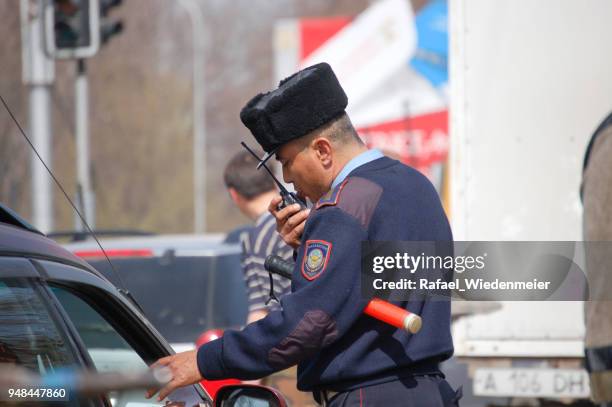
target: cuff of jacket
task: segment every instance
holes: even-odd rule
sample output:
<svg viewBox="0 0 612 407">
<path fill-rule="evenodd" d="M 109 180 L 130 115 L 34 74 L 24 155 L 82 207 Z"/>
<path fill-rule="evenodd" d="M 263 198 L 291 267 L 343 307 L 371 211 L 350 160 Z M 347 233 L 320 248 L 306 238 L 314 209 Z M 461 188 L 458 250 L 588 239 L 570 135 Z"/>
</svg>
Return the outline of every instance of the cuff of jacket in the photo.
<svg viewBox="0 0 612 407">
<path fill-rule="evenodd" d="M 212 380 L 224 379 L 227 378 L 226 371 L 222 358 L 223 344 L 223 338 L 219 338 L 203 345 L 198 349 L 197 356 L 197 363 L 200 373 L 205 379 Z"/>
</svg>

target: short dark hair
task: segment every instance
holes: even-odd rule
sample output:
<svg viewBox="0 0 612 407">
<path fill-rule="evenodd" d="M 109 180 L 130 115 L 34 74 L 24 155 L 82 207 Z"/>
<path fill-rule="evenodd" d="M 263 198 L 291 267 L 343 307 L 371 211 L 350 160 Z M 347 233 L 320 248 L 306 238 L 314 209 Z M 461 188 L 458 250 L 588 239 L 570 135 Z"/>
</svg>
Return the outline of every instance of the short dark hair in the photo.
<svg viewBox="0 0 612 407">
<path fill-rule="evenodd" d="M 305 136 L 302 137 L 301 142 L 303 149 L 307 147 L 313 139 L 322 135 L 326 136 L 328 139 L 334 143 L 339 144 L 353 143 L 364 144 L 354 127 L 349 117 L 345 112 L 333 120 L 316 129 Z"/>
<path fill-rule="evenodd" d="M 264 193 L 275 190 L 275 185 L 272 179 L 263 168 L 257 169 L 258 160 L 246 151 L 236 153 L 225 167 L 224 176 L 224 181 L 227 188 L 234 188 L 236 191 L 247 199 L 252 199 Z M 266 164 L 273 172 L 272 164 L 269 160 Z"/>
<path fill-rule="evenodd" d="M 329 136 L 332 141 L 339 142 L 356 142 L 363 145 L 363 142 L 359 136 L 352 123 L 349 117 L 345 112 L 329 124 L 326 128 L 326 132 Z"/>
</svg>

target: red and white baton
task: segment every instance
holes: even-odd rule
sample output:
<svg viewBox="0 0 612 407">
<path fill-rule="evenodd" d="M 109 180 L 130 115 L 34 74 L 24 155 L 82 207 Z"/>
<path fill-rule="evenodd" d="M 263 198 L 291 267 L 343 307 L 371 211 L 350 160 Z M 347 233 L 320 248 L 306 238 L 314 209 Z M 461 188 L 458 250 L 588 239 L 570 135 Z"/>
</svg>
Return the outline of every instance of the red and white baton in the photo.
<svg viewBox="0 0 612 407">
<path fill-rule="evenodd" d="M 414 334 L 420 330 L 422 325 L 422 321 L 421 317 L 407 310 L 380 299 L 374 297 L 368 304 L 364 310 L 364 313 L 374 318 L 408 332 Z"/>
</svg>

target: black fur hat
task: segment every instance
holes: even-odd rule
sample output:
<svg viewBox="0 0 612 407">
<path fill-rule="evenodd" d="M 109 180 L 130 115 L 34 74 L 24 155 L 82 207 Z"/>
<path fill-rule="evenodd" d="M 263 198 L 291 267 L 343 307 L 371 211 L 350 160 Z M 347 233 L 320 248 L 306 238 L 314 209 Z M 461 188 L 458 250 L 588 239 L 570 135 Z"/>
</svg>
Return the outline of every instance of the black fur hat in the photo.
<svg viewBox="0 0 612 407">
<path fill-rule="evenodd" d="M 278 88 L 266 93 L 261 93 L 250 100 L 240 112 L 240 117 L 243 123 L 251 132 L 261 146 L 267 153 L 262 162 L 268 159 L 275 151 L 279 147 L 287 142 L 305 135 L 343 114 L 348 102 L 347 97 L 329 64 L 325 63 L 320 63 L 304 69 L 281 81 Z"/>
</svg>

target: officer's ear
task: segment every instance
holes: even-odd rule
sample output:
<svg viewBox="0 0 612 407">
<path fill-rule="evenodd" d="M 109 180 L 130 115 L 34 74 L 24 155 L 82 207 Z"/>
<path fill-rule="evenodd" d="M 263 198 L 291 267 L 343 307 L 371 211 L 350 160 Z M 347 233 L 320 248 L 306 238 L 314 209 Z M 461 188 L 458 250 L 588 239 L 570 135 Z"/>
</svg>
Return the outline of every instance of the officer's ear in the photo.
<svg viewBox="0 0 612 407">
<path fill-rule="evenodd" d="M 315 153 L 317 158 L 326 169 L 332 164 L 332 153 L 333 149 L 330 140 L 325 137 L 317 137 L 312 140 L 311 146 Z"/>
</svg>

